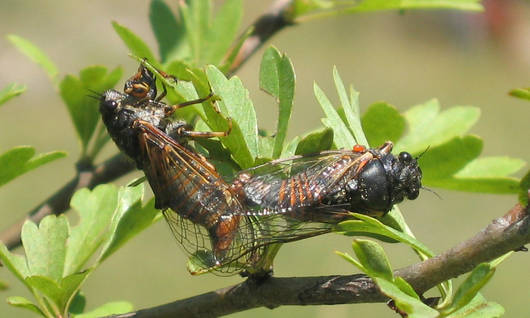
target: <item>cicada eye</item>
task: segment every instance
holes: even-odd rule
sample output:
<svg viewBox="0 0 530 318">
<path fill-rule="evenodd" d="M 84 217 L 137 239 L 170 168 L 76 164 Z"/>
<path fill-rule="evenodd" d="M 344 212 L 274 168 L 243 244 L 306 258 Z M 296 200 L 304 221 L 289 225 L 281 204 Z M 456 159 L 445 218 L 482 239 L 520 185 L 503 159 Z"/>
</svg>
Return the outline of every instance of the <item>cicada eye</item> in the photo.
<svg viewBox="0 0 530 318">
<path fill-rule="evenodd" d="M 114 90 L 108 90 L 102 95 L 101 99 L 100 106 L 102 110 L 104 109 L 108 111 L 114 111 L 120 104 L 123 98 L 121 93 L 118 92 Z"/>
<path fill-rule="evenodd" d="M 110 111 L 114 111 L 118 106 L 118 102 L 114 100 L 105 100 L 102 104 L 102 106 L 106 108 L 106 109 Z"/>
<path fill-rule="evenodd" d="M 399 155 L 399 161 L 406 162 L 411 162 L 413 159 L 410 153 L 406 152 L 401 152 Z"/>
</svg>

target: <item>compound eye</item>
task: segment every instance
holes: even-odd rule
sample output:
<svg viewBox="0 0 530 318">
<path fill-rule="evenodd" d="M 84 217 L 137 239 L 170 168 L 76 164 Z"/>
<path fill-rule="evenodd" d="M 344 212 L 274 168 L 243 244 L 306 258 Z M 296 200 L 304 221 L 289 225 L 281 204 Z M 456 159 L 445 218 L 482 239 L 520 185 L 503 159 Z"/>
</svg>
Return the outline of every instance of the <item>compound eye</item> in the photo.
<svg viewBox="0 0 530 318">
<path fill-rule="evenodd" d="M 406 152 L 401 152 L 399 155 L 399 160 L 403 162 L 408 162 L 412 161 L 413 158 L 412 157 L 410 153 Z"/>
<path fill-rule="evenodd" d="M 118 105 L 119 104 L 115 101 L 108 101 L 107 103 L 108 107 L 112 109 L 113 111 Z"/>
<path fill-rule="evenodd" d="M 101 104 L 107 109 L 111 111 L 113 111 L 117 108 L 119 103 L 116 100 L 112 99 L 107 99 Z"/>
</svg>

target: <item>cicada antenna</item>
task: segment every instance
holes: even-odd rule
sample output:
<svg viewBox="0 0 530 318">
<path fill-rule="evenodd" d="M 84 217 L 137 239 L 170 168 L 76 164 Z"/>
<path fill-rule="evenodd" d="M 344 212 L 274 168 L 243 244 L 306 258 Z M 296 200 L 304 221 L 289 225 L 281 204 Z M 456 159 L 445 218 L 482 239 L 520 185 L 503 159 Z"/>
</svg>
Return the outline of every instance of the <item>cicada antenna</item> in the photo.
<svg viewBox="0 0 530 318">
<path fill-rule="evenodd" d="M 102 94 L 94 90 L 87 88 L 87 90 L 92 94 L 87 94 L 86 96 L 97 100 L 101 99 Z"/>
<path fill-rule="evenodd" d="M 420 188 L 422 189 L 432 193 L 436 196 L 439 198 L 437 199 L 443 200 L 443 199 L 438 193 L 431 189 L 427 187 L 423 186 Z"/>
<path fill-rule="evenodd" d="M 431 145 L 427 146 L 427 148 L 414 159 L 418 160 L 426 153 L 427 153 L 431 146 L 429 146 Z"/>
</svg>

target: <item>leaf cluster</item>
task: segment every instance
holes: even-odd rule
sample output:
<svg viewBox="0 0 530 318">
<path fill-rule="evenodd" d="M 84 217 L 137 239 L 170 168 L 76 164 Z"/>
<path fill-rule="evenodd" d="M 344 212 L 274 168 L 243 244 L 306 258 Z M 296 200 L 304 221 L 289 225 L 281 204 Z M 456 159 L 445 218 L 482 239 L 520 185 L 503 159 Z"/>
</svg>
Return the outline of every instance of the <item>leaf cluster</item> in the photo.
<svg viewBox="0 0 530 318">
<path fill-rule="evenodd" d="M 140 60 L 146 57 L 152 70 L 161 69 L 179 79 L 175 82 L 160 78 L 168 89 L 168 102 L 175 103 L 196 98 L 214 91 L 216 98 L 201 105 L 187 107 L 178 111 L 176 115 L 194 124 L 196 130 L 223 131 L 228 128 L 227 117 L 232 118 L 232 134 L 220 140 L 199 140 L 195 145 L 197 149 L 207 154 L 223 175 L 230 177 L 237 171 L 278 158 L 336 148 L 350 148 L 357 144 L 377 146 L 388 139 L 395 142 L 397 151 L 407 151 L 419 157 L 425 185 L 461 191 L 496 193 L 521 193 L 528 184 L 528 174 L 522 182 L 511 176 L 525 164 L 523 160 L 505 157 L 479 157 L 482 147 L 482 139 L 468 133 L 480 115 L 479 109 L 471 106 L 456 106 L 442 111 L 436 99 L 412 107 L 401 113 L 393 106 L 384 102 L 374 103 L 361 115 L 358 92 L 350 86 L 347 90 L 337 70 L 332 71 L 339 101 L 338 108 L 318 85 L 314 83 L 314 94 L 323 111 L 322 126 L 287 141 L 287 134 L 293 106 L 296 78 L 292 61 L 273 46 L 265 50 L 260 66 L 259 77 L 260 88 L 272 96 L 278 107 L 278 118 L 275 132 L 260 130 L 250 94 L 239 78 L 225 76 L 231 71 L 243 43 L 254 30 L 249 29 L 236 39 L 242 16 L 242 0 L 227 0 L 214 12 L 211 1 L 192 1 L 180 6 L 175 14 L 163 0 L 151 0 L 149 18 L 158 45 L 159 59 L 144 41 L 131 30 L 117 22 L 112 23 L 113 28 L 130 52 Z M 77 192 L 71 200 L 71 207 L 80 214 L 80 222 L 74 227 L 63 216 L 48 216 L 38 226 L 28 221 L 24 226 L 22 236 L 26 257 L 13 254 L 0 245 L 0 257 L 7 268 L 16 275 L 35 297 L 35 303 L 20 297 L 11 297 L 8 302 L 48 317 L 74 315 L 78 317 L 91 317 L 131 310 L 129 303 L 110 303 L 83 315 L 84 299 L 80 287 L 94 269 L 126 242 L 159 218 L 152 200 L 142 206 L 143 187 L 117 188 L 103 184 L 92 191 L 84 189 Z M 123 76 L 120 68 L 109 70 L 101 66 L 90 66 L 81 70 L 77 76 L 67 75 L 60 79 L 58 67 L 39 48 L 21 37 L 11 35 L 7 38 L 24 54 L 43 68 L 66 106 L 80 142 L 80 162 L 91 164 L 109 139 L 99 118 L 98 100 L 86 96 L 91 92 L 98 94 L 115 86 Z M 430 8 L 435 7 L 476 10 L 481 8 L 477 0 L 416 1 L 351 1 L 299 0 L 293 2 L 286 18 L 293 22 L 313 17 L 378 10 Z M 407 283 L 393 276 L 382 250 L 371 242 L 355 240 L 354 250 L 359 259 L 355 264 L 376 280 L 383 292 L 395 300 L 398 308 L 411 314 L 431 315 L 434 311 L 425 307 Z M 410 245 L 423 257 L 432 256 L 432 252 L 414 237 L 397 207 L 384 219 L 380 221 L 356 214 L 357 219 L 339 224 L 335 231 L 347 235 L 365 235 L 389 242 L 400 242 Z M 461 285 L 452 301 L 449 300 L 450 282 L 440 287 L 445 300 L 439 311 L 448 317 L 484 305 L 485 301 L 476 291 L 490 278 L 495 266 L 484 265 L 474 271 L 466 288 Z M 0 170 L 0 186 L 22 174 L 46 163 L 65 156 L 65 152 L 52 152 L 36 156 L 32 146 L 14 147 L 0 155 L 0 166 L 9 168 Z M 12 84 L 0 91 L 0 105 L 25 91 L 25 86 Z M 518 90 L 514 95 L 526 98 L 525 90 Z"/>
<path fill-rule="evenodd" d="M 53 215 L 45 217 L 38 226 L 29 220 L 24 224 L 21 235 L 26 256 L 21 256 L 10 252 L 0 242 L 0 258 L 3 264 L 24 284 L 35 298 L 35 303 L 20 296 L 7 298 L 9 304 L 31 310 L 45 317 L 66 317 L 83 313 L 85 301 L 80 288 L 92 271 L 133 236 L 161 218 L 154 206 L 154 199 L 142 206 L 143 186 L 117 188 L 111 185 L 100 185 L 92 191 L 85 189 L 76 192 L 71 201 L 72 209 L 78 213 L 79 223 L 73 227 L 64 215 L 57 216 Z M 104 314 L 113 314 L 132 310 L 132 305 L 125 302 L 117 303 L 113 302 L 102 306 L 91 313 L 86 313 L 78 317 L 98 317 Z"/>
<path fill-rule="evenodd" d="M 354 239 L 352 245 L 357 260 L 346 253 L 336 252 L 339 256 L 357 267 L 375 281 L 381 292 L 393 300 L 398 312 L 409 317 L 445 317 L 449 318 L 466 317 L 501 317 L 504 313 L 504 308 L 496 303 L 487 301 L 479 292 L 492 277 L 497 267 L 507 256 L 502 257 L 489 263 L 483 263 L 478 265 L 458 288 L 454 295 L 447 295 L 442 303 L 433 308 L 425 304 L 425 300 L 417 294 L 411 286 L 402 278 L 394 275 L 389 261 L 382 247 L 374 241 L 360 239 Z M 353 227 L 346 223 L 345 227 Z"/>
</svg>

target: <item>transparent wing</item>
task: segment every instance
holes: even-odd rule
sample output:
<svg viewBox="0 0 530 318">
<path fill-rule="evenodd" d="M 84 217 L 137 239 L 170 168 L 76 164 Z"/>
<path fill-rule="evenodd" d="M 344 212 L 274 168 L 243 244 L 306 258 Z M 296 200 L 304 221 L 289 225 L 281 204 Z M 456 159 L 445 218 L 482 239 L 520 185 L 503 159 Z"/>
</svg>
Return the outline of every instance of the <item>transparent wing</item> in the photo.
<svg viewBox="0 0 530 318">
<path fill-rule="evenodd" d="M 320 208 L 326 208 L 329 212 L 334 208 L 329 205 L 330 198 L 342 198 L 346 201 L 347 183 L 354 181 L 364 164 L 373 158 L 372 154 L 366 152 L 362 153 L 345 150 L 331 151 L 309 156 L 300 156 L 284 160 L 270 162 L 252 169 L 246 170 L 239 174 L 233 184 L 238 187 L 245 204 L 252 212 L 264 214 L 286 214 L 293 213 L 292 217 L 296 218 L 304 212 L 321 211 Z M 334 204 L 339 204 L 338 200 L 333 199 Z M 335 207 L 339 212 L 342 206 Z"/>
<path fill-rule="evenodd" d="M 258 260 L 263 246 L 258 244 L 260 235 L 259 230 L 252 221 L 250 216 L 246 216 L 240 203 L 231 192 L 229 187 L 210 164 L 203 157 L 175 141 L 156 128 L 145 122 L 140 122 L 139 126 L 142 131 L 139 138 L 143 156 L 143 169 L 155 195 L 156 207 L 164 210 L 164 215 L 173 234 L 184 250 L 191 255 L 207 252 L 211 254 L 210 266 L 218 273 L 234 273 Z"/>
</svg>

